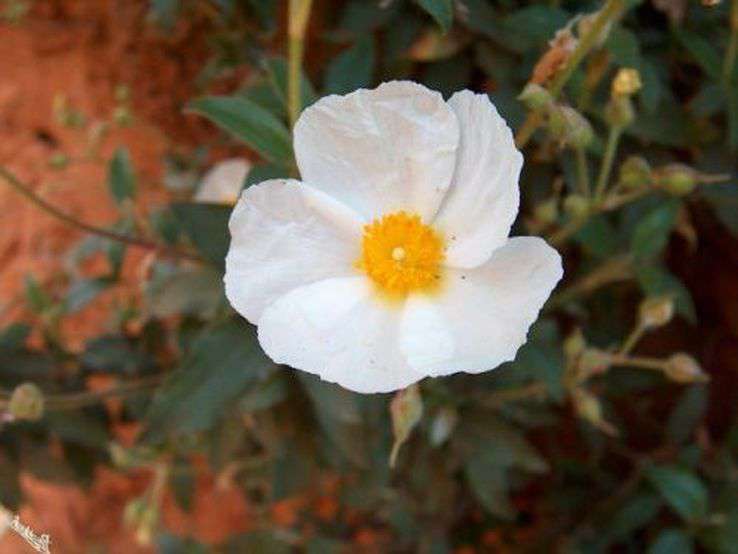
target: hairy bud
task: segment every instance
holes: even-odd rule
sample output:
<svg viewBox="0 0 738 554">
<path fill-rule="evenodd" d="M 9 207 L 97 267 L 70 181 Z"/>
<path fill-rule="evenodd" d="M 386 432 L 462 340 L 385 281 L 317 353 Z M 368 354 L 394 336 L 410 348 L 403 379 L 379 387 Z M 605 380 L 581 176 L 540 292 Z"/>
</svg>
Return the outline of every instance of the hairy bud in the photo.
<svg viewBox="0 0 738 554">
<path fill-rule="evenodd" d="M 530 109 L 533 110 L 538 110 L 543 108 L 552 104 L 553 98 L 547 89 L 536 83 L 528 83 L 518 97 L 518 99 Z"/>
<path fill-rule="evenodd" d="M 571 194 L 564 199 L 564 209 L 569 216 L 573 219 L 580 219 L 586 217 L 590 210 L 590 201 L 584 196 L 577 194 Z"/>
<path fill-rule="evenodd" d="M 683 196 L 692 192 L 696 187 L 699 182 L 699 173 L 685 164 L 674 164 L 670 164 L 656 170 L 655 175 L 656 185 L 675 196 Z"/>
<path fill-rule="evenodd" d="M 575 148 L 585 148 L 590 144 L 594 137 L 594 132 L 588 120 L 576 110 L 568 106 L 563 105 L 559 105 L 552 108 L 549 113 L 549 130 L 552 136 L 565 144 Z"/>
<path fill-rule="evenodd" d="M 652 179 L 652 171 L 650 165 L 644 158 L 637 156 L 629 156 L 620 167 L 619 174 L 619 185 L 623 188 L 629 190 L 636 190 L 644 187 L 651 183 Z"/>
</svg>

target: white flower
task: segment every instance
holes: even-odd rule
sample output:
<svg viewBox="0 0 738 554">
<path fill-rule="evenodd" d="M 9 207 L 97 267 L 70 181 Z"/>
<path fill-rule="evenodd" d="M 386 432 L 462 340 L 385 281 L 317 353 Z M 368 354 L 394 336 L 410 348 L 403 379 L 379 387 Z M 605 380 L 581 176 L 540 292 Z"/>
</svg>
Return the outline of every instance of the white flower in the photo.
<svg viewBox="0 0 738 554">
<path fill-rule="evenodd" d="M 243 187 L 244 182 L 251 168 L 250 162 L 243 158 L 232 158 L 217 163 L 205 174 L 194 197 L 195 201 L 204 203 L 235 204 Z"/>
<path fill-rule="evenodd" d="M 230 219 L 232 242 L 226 261 L 225 290 L 233 307 L 257 326 L 260 344 L 273 361 L 304 370 L 359 393 L 386 392 L 403 388 L 425 377 L 461 372 L 484 372 L 514 358 L 531 325 L 562 274 L 560 255 L 538 237 L 507 238 L 519 206 L 518 178 L 523 159 L 515 147 L 511 132 L 487 97 L 462 90 L 445 103 L 441 95 L 413 82 L 388 82 L 375 89 L 325 97 L 304 111 L 294 129 L 294 149 L 303 181 L 270 180 L 245 190 Z"/>
</svg>

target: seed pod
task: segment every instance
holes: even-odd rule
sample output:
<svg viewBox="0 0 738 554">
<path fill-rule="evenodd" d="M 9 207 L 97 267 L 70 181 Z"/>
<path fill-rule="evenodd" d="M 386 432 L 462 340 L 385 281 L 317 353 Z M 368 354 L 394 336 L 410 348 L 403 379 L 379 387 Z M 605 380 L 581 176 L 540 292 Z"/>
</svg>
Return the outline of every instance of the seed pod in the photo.
<svg viewBox="0 0 738 554">
<path fill-rule="evenodd" d="M 588 120 L 576 110 L 568 106 L 562 105 L 558 105 L 551 108 L 549 112 L 549 130 L 551 135 L 562 143 L 575 148 L 585 148 L 590 144 L 594 137 L 594 132 Z"/>
</svg>

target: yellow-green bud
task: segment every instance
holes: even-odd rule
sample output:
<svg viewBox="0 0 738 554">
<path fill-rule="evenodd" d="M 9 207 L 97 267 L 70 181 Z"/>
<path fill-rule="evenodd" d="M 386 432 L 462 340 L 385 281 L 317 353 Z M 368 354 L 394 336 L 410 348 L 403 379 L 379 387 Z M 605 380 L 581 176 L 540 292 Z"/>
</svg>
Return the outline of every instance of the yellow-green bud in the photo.
<svg viewBox="0 0 738 554">
<path fill-rule="evenodd" d="M 656 184 L 672 195 L 679 196 L 683 196 L 692 192 L 696 187 L 699 181 L 699 175 L 695 170 L 686 165 L 674 163 L 676 164 L 670 164 L 656 170 L 655 175 Z"/>
<path fill-rule="evenodd" d="M 652 179 L 652 171 L 650 165 L 644 158 L 637 156 L 629 156 L 620 167 L 619 174 L 619 184 L 622 188 L 630 190 L 636 190 L 644 187 L 651 183 Z"/>
<path fill-rule="evenodd" d="M 553 98 L 547 89 L 536 83 L 528 83 L 518 97 L 518 99 L 530 109 L 533 110 L 538 110 L 547 106 L 553 102 Z"/>
<path fill-rule="evenodd" d="M 703 382 L 709 381 L 709 377 L 702 369 L 698 362 L 691 356 L 685 353 L 678 353 L 671 356 L 666 362 L 664 369 L 664 374 L 673 381 L 685 384 Z"/>
<path fill-rule="evenodd" d="M 586 342 L 581 329 L 578 328 L 565 338 L 563 345 L 563 349 L 565 356 L 568 360 L 573 360 L 579 357 L 584 351 L 586 347 Z"/>
<path fill-rule="evenodd" d="M 558 202 L 556 198 L 551 198 L 537 205 L 534 210 L 534 215 L 535 221 L 548 225 L 557 221 L 559 213 L 558 206 Z"/>
<path fill-rule="evenodd" d="M 590 392 L 583 388 L 576 388 L 572 394 L 572 401 L 576 412 L 579 417 L 605 433 L 613 436 L 618 434 L 617 429 L 611 424 L 604 419 L 602 407 L 600 400 Z"/>
<path fill-rule="evenodd" d="M 667 296 L 645 299 L 640 305 L 639 310 L 639 315 L 640 325 L 645 329 L 653 329 L 667 324 L 672 318 L 674 314 L 674 303 L 673 299 Z"/>
<path fill-rule="evenodd" d="M 624 95 L 622 96 L 612 96 L 605 108 L 605 119 L 611 127 L 620 128 L 628 127 L 635 120 L 635 112 L 630 96 Z"/>
<path fill-rule="evenodd" d="M 44 397 L 42 392 L 39 387 L 32 383 L 24 383 L 15 388 L 11 396 L 8 406 L 8 411 L 15 419 L 19 420 L 36 421 L 42 418 L 44 413 Z"/>
<path fill-rule="evenodd" d="M 612 82 L 611 89 L 612 96 L 631 96 L 640 90 L 642 86 L 641 78 L 638 70 L 631 68 L 621 68 L 616 75 Z"/>
<path fill-rule="evenodd" d="M 590 144 L 594 137 L 594 132 L 588 120 L 576 110 L 568 106 L 559 105 L 552 108 L 549 113 L 549 130 L 552 136 L 565 144 L 575 148 L 585 148 Z"/>
<path fill-rule="evenodd" d="M 605 373 L 610 368 L 611 364 L 611 358 L 607 353 L 595 348 L 587 348 L 582 353 L 579 359 L 578 367 L 580 377 L 586 379 L 593 375 Z"/>
<path fill-rule="evenodd" d="M 587 216 L 590 210 L 590 201 L 582 195 L 576 194 L 571 194 L 564 199 L 563 207 L 567 214 L 573 219 L 581 219 Z"/>
</svg>

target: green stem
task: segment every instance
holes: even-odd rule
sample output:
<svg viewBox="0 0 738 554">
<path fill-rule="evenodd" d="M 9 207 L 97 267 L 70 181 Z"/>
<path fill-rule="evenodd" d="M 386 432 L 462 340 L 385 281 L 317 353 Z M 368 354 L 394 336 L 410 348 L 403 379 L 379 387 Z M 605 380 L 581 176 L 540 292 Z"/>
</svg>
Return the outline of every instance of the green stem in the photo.
<svg viewBox="0 0 738 554">
<path fill-rule="evenodd" d="M 731 32 L 728 46 L 724 60 L 723 71 L 723 78 L 724 84 L 729 85 L 738 53 L 738 0 L 733 0 L 731 4 L 730 25 Z"/>
<path fill-rule="evenodd" d="M 589 178 L 589 170 L 587 164 L 586 152 L 584 148 L 576 148 L 575 150 L 577 166 L 577 181 L 580 194 L 584 195 L 586 197 L 590 197 L 591 194 Z"/>
<path fill-rule="evenodd" d="M 4 167 L 0 165 L 0 176 L 17 192 L 23 196 L 38 208 L 55 218 L 68 225 L 83 231 L 132 246 L 156 251 L 175 258 L 183 258 L 197 261 L 201 261 L 200 257 L 196 254 L 141 238 L 122 234 L 85 223 L 60 210 L 39 196 L 27 185 L 21 181 L 12 173 Z"/>
<path fill-rule="evenodd" d="M 627 337 L 619 351 L 617 355 L 624 356 L 630 353 L 644 335 L 645 329 L 642 325 L 638 324 Z"/>
<path fill-rule="evenodd" d="M 595 192 L 595 199 L 599 202 L 603 199 L 610 176 L 615 156 L 620 138 L 622 134 L 622 127 L 616 126 L 611 126 L 609 133 L 605 152 L 597 181 Z"/>
<path fill-rule="evenodd" d="M 642 357 L 631 357 L 619 354 L 610 356 L 610 361 L 613 365 L 623 367 L 629 367 L 641 369 L 645 369 L 659 371 L 663 371 L 666 361 L 661 359 Z"/>
<path fill-rule="evenodd" d="M 305 34 L 313 0 L 289 0 L 288 41 L 288 108 L 291 127 L 296 123 L 301 111 L 301 84 L 302 64 L 304 53 Z"/>
<path fill-rule="evenodd" d="M 625 4 L 624 0 L 608 0 L 603 8 L 595 19 L 587 34 L 581 38 L 563 70 L 559 73 L 550 86 L 549 91 L 554 99 L 558 97 L 569 79 L 585 57 L 595 45 L 603 30 L 618 17 L 624 8 Z M 523 148 L 543 120 L 542 114 L 538 110 L 530 113 L 516 135 L 516 144 L 518 148 Z"/>
</svg>

